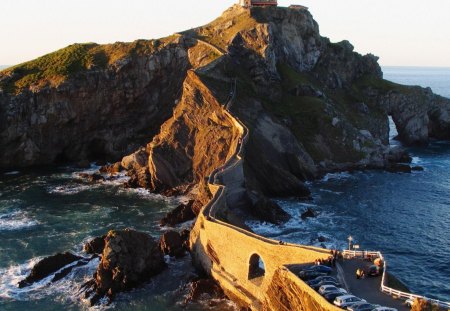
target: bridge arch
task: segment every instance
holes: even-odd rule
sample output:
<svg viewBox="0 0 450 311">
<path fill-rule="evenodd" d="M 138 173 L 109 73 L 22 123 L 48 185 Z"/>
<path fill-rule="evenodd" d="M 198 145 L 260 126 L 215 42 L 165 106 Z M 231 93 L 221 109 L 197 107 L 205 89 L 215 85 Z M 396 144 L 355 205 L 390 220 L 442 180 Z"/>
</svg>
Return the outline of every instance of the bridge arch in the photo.
<svg viewBox="0 0 450 311">
<path fill-rule="evenodd" d="M 256 254 L 258 253 L 254 253 L 250 256 L 249 260 L 248 279 L 258 284 L 258 285 L 261 284 L 264 277 L 266 273 L 266 267 L 264 262 L 260 255 Z"/>
</svg>

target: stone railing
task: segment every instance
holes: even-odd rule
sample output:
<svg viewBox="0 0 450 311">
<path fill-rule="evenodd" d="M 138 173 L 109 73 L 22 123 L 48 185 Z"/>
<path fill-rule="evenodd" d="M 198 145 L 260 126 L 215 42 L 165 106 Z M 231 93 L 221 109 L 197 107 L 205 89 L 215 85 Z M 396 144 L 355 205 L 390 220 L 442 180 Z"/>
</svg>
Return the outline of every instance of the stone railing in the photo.
<svg viewBox="0 0 450 311">
<path fill-rule="evenodd" d="M 283 278 L 292 285 L 301 297 L 307 297 L 302 309 L 307 309 L 311 302 L 320 307 L 315 310 L 339 310 L 314 291 L 293 273 L 286 268 L 289 265 L 313 263 L 317 258 L 327 259 L 330 251 L 319 248 L 286 243 L 263 237 L 239 227 L 233 225 L 224 220 L 222 216 L 226 214 L 235 203 L 237 194 L 246 194 L 243 166 L 243 159 L 245 151 L 245 146 L 249 138 L 249 129 L 227 110 L 236 98 L 236 82 L 234 82 L 233 93 L 230 100 L 223 108 L 223 113 L 235 126 L 240 136 L 234 152 L 229 158 L 224 165 L 214 170 L 207 179 L 209 189 L 213 198 L 203 207 L 192 230 L 190 242 L 194 263 L 198 264 L 218 282 L 230 298 L 254 310 L 261 310 L 263 305 L 270 306 L 276 305 L 280 309 L 292 310 L 292 305 L 284 305 L 286 299 L 279 299 L 268 294 L 274 277 L 277 273 L 277 279 Z M 251 277 L 250 268 L 252 260 L 255 256 L 263 262 L 264 273 L 256 278 Z M 279 292 L 285 291 L 293 291 L 292 287 L 286 288 Z M 279 276 L 280 270 L 285 271 Z"/>
<path fill-rule="evenodd" d="M 428 298 L 424 296 L 418 295 L 416 294 L 403 292 L 389 287 L 386 284 L 387 263 L 384 257 L 381 252 L 377 251 L 364 251 L 344 250 L 343 255 L 347 258 L 364 258 L 368 256 L 375 256 L 381 259 L 384 265 L 382 276 L 381 284 L 380 288 L 382 292 L 399 298 L 408 299 L 420 299 L 428 301 L 432 303 L 448 309 L 450 310 L 450 302 L 445 302 Z"/>
</svg>

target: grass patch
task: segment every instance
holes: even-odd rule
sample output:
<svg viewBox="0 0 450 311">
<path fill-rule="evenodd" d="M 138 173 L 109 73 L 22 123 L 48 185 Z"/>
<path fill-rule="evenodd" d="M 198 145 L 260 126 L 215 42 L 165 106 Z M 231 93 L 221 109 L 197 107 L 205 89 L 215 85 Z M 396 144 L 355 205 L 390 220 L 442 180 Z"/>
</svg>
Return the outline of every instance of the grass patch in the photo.
<svg viewBox="0 0 450 311">
<path fill-rule="evenodd" d="M 94 43 L 78 44 L 74 44 L 31 61 L 5 69 L 2 73 L 5 77 L 0 80 L 0 88 L 9 93 L 19 93 L 23 90 L 33 85 L 43 87 L 48 85 L 53 86 L 59 85 L 75 74 L 95 68 L 99 68 L 104 69 L 122 59 L 136 55 L 143 55 L 150 54 L 172 42 L 176 37 L 172 36 L 158 40 L 139 40 L 129 43 L 118 42 L 113 44 L 99 45 Z"/>
</svg>

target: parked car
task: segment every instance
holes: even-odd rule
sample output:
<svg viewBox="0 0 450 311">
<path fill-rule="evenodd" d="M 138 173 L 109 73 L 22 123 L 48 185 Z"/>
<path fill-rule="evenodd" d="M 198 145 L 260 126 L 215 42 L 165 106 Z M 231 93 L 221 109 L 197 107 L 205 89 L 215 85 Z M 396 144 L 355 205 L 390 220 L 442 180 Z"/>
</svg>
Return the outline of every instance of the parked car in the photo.
<svg viewBox="0 0 450 311">
<path fill-rule="evenodd" d="M 314 271 L 310 271 L 304 270 L 305 271 L 300 271 L 299 276 L 302 280 L 306 280 L 305 281 L 314 279 L 321 276 L 325 276 L 327 275 L 326 273 L 322 273 Z"/>
<path fill-rule="evenodd" d="M 375 308 L 371 311 L 399 311 L 395 308 L 393 308 L 381 306 L 376 308 Z"/>
<path fill-rule="evenodd" d="M 326 280 L 324 281 L 319 282 L 321 283 L 311 285 L 309 286 L 316 290 L 318 290 L 321 286 L 326 285 L 332 285 L 338 287 L 342 286 L 341 285 L 340 283 L 334 281 Z"/>
<path fill-rule="evenodd" d="M 361 303 L 356 303 L 348 307 L 347 310 L 352 311 L 371 311 L 375 308 L 379 307 L 381 305 L 377 305 L 365 302 L 359 302 Z"/>
<path fill-rule="evenodd" d="M 333 303 L 333 302 L 336 298 L 340 296 L 347 295 L 347 293 L 343 293 L 340 291 L 331 291 L 333 292 L 328 292 L 322 296 L 328 301 L 328 302 Z"/>
<path fill-rule="evenodd" d="M 314 271 L 322 273 L 331 274 L 332 270 L 332 268 L 327 266 L 321 265 L 314 265 L 304 270 L 313 271 Z"/>
<path fill-rule="evenodd" d="M 341 291 L 343 293 L 347 293 L 347 291 L 345 289 L 336 287 L 337 286 L 331 285 L 323 285 L 319 288 L 319 292 L 321 295 L 325 295 L 327 293 L 335 291 Z"/>
<path fill-rule="evenodd" d="M 360 298 L 352 295 L 343 295 L 345 296 L 340 296 L 335 299 L 333 303 L 337 306 L 345 309 L 346 308 L 356 303 L 361 302 L 366 302 L 366 300 Z"/>
<path fill-rule="evenodd" d="M 317 284 L 323 281 L 333 281 L 337 283 L 338 283 L 337 279 L 331 276 L 321 276 L 306 282 L 309 285 Z"/>
</svg>

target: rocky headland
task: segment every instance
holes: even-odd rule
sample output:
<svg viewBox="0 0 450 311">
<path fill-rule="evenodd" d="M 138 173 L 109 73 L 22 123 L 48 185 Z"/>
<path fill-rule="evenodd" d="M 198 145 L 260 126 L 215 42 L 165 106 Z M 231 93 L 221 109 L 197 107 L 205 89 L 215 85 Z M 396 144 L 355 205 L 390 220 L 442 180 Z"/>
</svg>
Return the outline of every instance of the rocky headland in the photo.
<svg viewBox="0 0 450 311">
<path fill-rule="evenodd" d="M 405 145 L 426 144 L 432 139 L 450 139 L 450 100 L 434 94 L 429 89 L 399 85 L 385 80 L 375 55 L 359 55 L 348 41 L 334 43 L 319 34 L 319 26 L 308 11 L 283 8 L 243 8 L 236 5 L 225 11 L 221 17 L 209 24 L 164 39 L 107 45 L 76 44 L 33 61 L 10 68 L 0 73 L 0 145 L 3 151 L 0 157 L 0 168 L 4 169 L 65 162 L 108 161 L 115 164 L 103 167 L 102 172 L 110 175 L 124 169 L 130 177 L 127 187 L 143 187 L 165 195 L 189 194 L 193 201 L 162 221 L 162 225 L 173 224 L 196 217 L 213 196 L 208 185 L 215 183 L 240 184 L 227 193 L 229 206 L 225 220 L 243 228 L 241 217 L 247 214 L 276 224 L 290 218 L 270 197 L 291 196 L 308 199 L 310 193 L 304 183 L 328 172 L 372 168 L 404 172 L 408 171 L 410 159 L 404 151 L 390 149 L 388 116 L 392 116 L 399 133 L 399 138 Z M 113 295 L 116 291 L 130 288 L 123 284 L 123 275 L 101 270 L 93 284 L 97 295 Z M 243 171 L 242 179 L 209 180 L 221 168 L 235 160 L 238 152 Z M 172 240 L 178 247 L 162 247 L 166 253 L 177 257 L 185 252 L 182 239 L 172 234 L 161 241 Z M 108 244 L 113 251 L 115 239 L 107 237 L 101 267 L 110 267 L 105 261 Z M 109 287 L 98 286 L 97 280 L 106 277 L 111 281 Z M 245 152 L 240 152 L 243 142 L 242 125 L 246 129 Z M 197 237 L 194 229 L 191 242 Z M 149 277 L 154 272 L 145 270 Z"/>
</svg>

